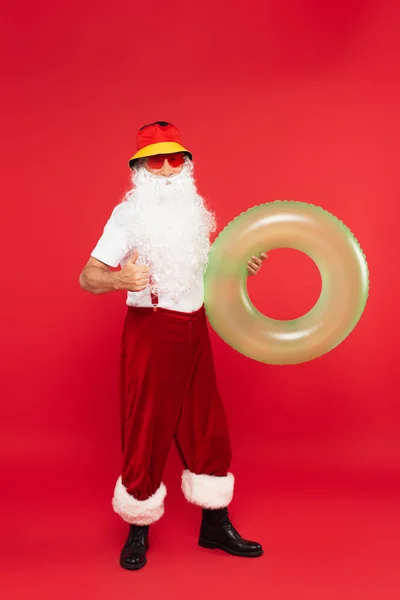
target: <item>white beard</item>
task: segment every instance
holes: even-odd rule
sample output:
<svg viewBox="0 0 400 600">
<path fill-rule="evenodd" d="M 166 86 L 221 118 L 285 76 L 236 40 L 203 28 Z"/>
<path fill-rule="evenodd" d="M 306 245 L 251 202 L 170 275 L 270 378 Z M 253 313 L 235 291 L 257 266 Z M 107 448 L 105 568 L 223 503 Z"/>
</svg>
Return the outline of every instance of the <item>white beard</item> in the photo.
<svg viewBox="0 0 400 600">
<path fill-rule="evenodd" d="M 130 246 L 138 251 L 139 255 L 137 263 L 149 265 L 150 271 L 150 291 L 169 295 L 176 302 L 182 294 L 190 294 L 192 290 L 197 288 L 202 280 L 207 264 L 210 247 L 210 232 L 215 230 L 216 226 L 214 216 L 206 207 L 202 198 L 198 195 L 193 176 L 193 166 L 188 160 L 179 174 L 170 177 L 156 176 L 141 167 L 133 174 L 134 189 L 126 194 L 126 209 L 124 213 L 125 226 L 129 230 Z"/>
</svg>

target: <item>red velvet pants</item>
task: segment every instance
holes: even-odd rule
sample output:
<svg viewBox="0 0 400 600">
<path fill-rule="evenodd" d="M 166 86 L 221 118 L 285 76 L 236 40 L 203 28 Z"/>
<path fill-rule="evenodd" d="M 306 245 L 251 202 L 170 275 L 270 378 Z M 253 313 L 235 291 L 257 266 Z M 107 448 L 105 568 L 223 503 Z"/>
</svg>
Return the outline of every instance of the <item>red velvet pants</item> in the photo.
<svg viewBox="0 0 400 600">
<path fill-rule="evenodd" d="M 123 454 L 123 469 L 114 494 L 113 505 L 117 513 L 130 523 L 145 524 L 153 522 L 161 517 L 166 490 L 161 481 L 171 443 L 175 441 L 184 465 L 182 488 L 187 500 L 204 507 L 217 508 L 229 504 L 233 491 L 233 477 L 228 471 L 231 459 L 231 450 L 226 417 L 217 384 L 204 307 L 193 313 L 182 313 L 161 308 L 129 308 L 124 327 L 122 343 L 121 427 Z"/>
</svg>

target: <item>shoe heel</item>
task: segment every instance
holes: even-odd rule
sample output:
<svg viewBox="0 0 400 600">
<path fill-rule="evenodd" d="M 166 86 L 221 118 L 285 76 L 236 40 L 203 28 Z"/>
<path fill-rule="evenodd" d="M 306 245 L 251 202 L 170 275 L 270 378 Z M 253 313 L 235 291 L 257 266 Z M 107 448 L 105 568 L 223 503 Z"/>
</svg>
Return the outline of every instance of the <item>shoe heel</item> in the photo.
<svg viewBox="0 0 400 600">
<path fill-rule="evenodd" d="M 201 539 L 199 539 L 198 545 L 204 548 L 211 549 L 215 549 L 216 547 L 213 543 L 206 540 Z"/>
</svg>

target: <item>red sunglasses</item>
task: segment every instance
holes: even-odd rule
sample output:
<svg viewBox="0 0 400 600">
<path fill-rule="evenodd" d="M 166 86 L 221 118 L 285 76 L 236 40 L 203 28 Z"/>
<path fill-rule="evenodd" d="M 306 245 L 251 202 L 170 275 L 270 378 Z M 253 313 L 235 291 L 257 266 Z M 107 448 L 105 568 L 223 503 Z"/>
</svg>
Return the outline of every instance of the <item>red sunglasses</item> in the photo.
<svg viewBox="0 0 400 600">
<path fill-rule="evenodd" d="M 184 154 L 181 152 L 177 153 L 153 156 L 147 157 L 147 163 L 150 168 L 157 169 L 161 169 L 166 159 L 171 167 L 175 168 L 180 166 L 184 164 Z"/>
</svg>

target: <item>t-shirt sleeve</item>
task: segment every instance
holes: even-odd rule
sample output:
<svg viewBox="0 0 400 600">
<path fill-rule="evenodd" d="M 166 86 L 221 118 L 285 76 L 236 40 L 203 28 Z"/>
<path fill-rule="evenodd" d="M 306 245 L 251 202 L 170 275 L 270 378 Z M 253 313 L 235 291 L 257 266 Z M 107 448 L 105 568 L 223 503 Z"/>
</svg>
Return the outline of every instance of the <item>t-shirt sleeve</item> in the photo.
<svg viewBox="0 0 400 600">
<path fill-rule="evenodd" d="M 90 256 L 111 267 L 118 267 L 132 250 L 128 238 L 128 233 L 123 219 L 124 205 L 120 203 L 113 211 L 107 223 L 104 228 L 103 233 L 92 252 Z"/>
</svg>

